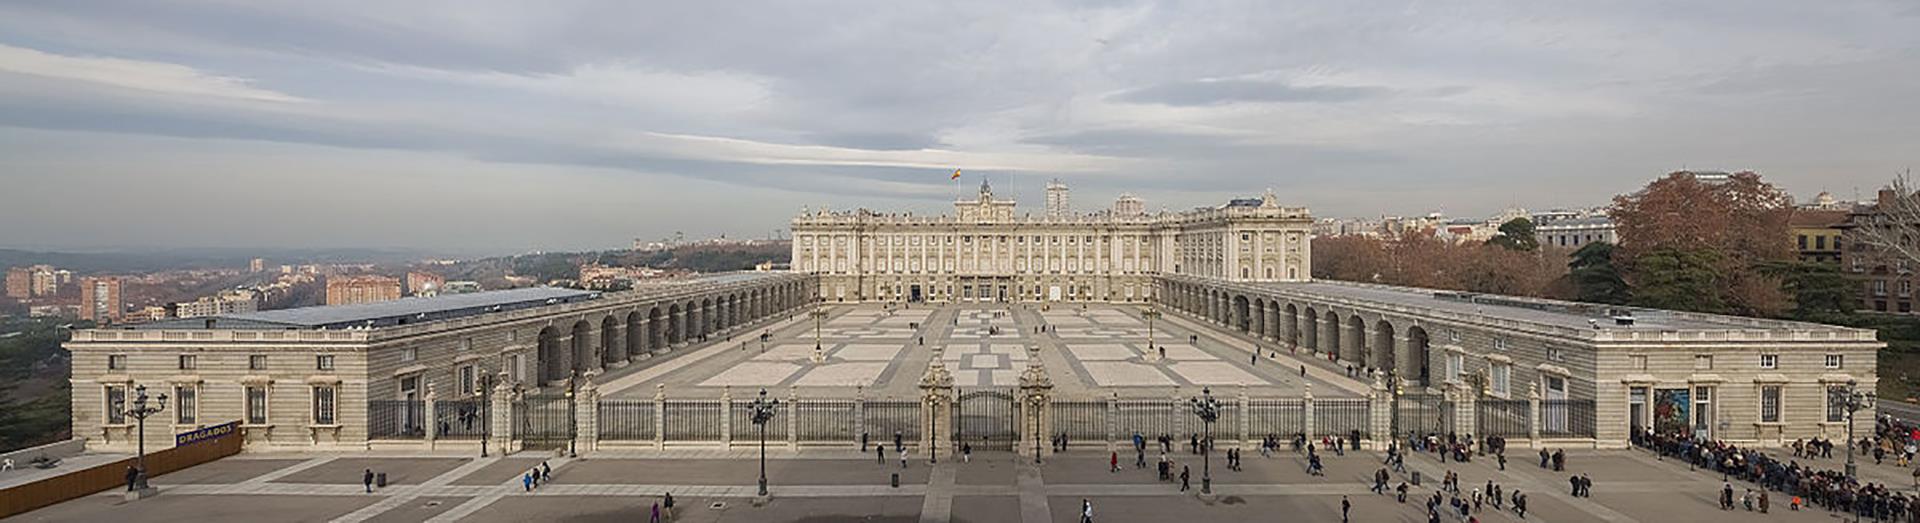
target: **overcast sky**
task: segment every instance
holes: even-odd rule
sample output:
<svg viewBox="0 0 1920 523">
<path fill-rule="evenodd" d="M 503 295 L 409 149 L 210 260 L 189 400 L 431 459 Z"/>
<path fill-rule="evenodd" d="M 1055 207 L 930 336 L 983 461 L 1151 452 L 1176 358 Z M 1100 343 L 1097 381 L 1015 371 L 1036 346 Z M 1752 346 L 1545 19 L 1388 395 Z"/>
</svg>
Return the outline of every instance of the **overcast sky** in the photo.
<svg viewBox="0 0 1920 523">
<path fill-rule="evenodd" d="M 1284 202 L 1330 217 L 1424 213 L 1480 217 L 1508 207 L 1594 206 L 1676 168 L 1754 169 L 1804 200 L 1825 189 L 1843 198 L 1867 193 L 1920 158 L 1920 4 L 1907 0 L 1412 2 L 1407 1 L 1187 2 L 976 0 L 962 2 L 544 1 L 511 6 L 481 1 L 70 1 L 0 3 L 0 247 L 347 246 L 518 250 L 622 247 L 635 237 L 768 236 L 803 206 L 941 212 L 956 195 L 949 172 L 964 168 L 964 193 L 985 176 L 1033 210 L 1047 178 L 1067 181 L 1080 210 L 1102 208 L 1123 191 L 1143 196 L 1151 209 L 1191 207 L 1274 188 Z"/>
</svg>

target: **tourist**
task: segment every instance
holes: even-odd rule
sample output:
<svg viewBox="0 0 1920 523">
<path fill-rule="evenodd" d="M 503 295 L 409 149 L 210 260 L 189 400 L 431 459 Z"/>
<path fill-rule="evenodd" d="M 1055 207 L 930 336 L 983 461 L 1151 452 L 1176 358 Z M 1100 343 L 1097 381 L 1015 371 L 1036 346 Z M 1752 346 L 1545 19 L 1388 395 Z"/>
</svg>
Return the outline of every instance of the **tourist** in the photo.
<svg viewBox="0 0 1920 523">
<path fill-rule="evenodd" d="M 877 459 L 877 464 L 884 466 L 886 462 L 884 456 L 884 445 L 875 446 L 876 457 Z"/>
<path fill-rule="evenodd" d="M 1186 466 L 1183 465 L 1179 477 L 1181 483 L 1179 491 L 1183 492 L 1188 491 L 1190 483 L 1190 469 Z"/>
<path fill-rule="evenodd" d="M 970 443 L 962 443 L 961 449 L 963 456 L 963 463 L 970 463 L 971 447 Z"/>
<path fill-rule="evenodd" d="M 374 474 L 370 468 L 364 470 L 363 477 L 363 484 L 366 493 L 371 493 L 371 489 L 374 482 Z M 129 473 L 130 478 L 136 474 Z M 130 481 L 129 491 L 132 490 Z"/>
<path fill-rule="evenodd" d="M 543 479 L 544 479 L 550 482 L 551 478 L 551 467 L 547 462 L 543 461 L 541 465 Z"/>
<path fill-rule="evenodd" d="M 532 485 L 532 478 L 531 473 L 523 473 L 522 479 L 523 487 L 523 491 L 530 492 Z"/>
<path fill-rule="evenodd" d="M 1093 511 L 1090 501 L 1084 497 L 1082 501 L 1081 520 L 1082 523 L 1092 523 L 1093 519 L 1092 515 Z"/>
<path fill-rule="evenodd" d="M 1144 452 L 1144 448 L 1136 448 L 1136 468 L 1145 468 Z"/>
<path fill-rule="evenodd" d="M 908 455 L 903 449 L 897 453 L 900 459 L 901 469 L 904 470 L 907 468 Z"/>
<path fill-rule="evenodd" d="M 1341 502 L 1341 521 L 1344 523 L 1349 521 L 1349 515 L 1351 504 L 1347 496 L 1343 495 Z"/>
<path fill-rule="evenodd" d="M 140 473 L 136 467 L 130 465 L 125 472 L 125 482 L 127 486 L 127 492 L 133 492 L 137 484 Z M 371 481 L 369 478 L 368 483 L 368 492 L 370 492 L 370 487 Z"/>
<path fill-rule="evenodd" d="M 650 523 L 661 523 L 661 512 L 659 502 L 653 502 L 651 509 Z"/>
<path fill-rule="evenodd" d="M 532 479 L 532 485 L 537 488 L 541 482 L 540 469 L 536 466 L 530 470 L 529 474 Z"/>
<path fill-rule="evenodd" d="M 1117 451 L 1113 451 L 1115 452 L 1110 452 L 1110 473 L 1117 473 L 1119 469 L 1118 462 Z"/>
<path fill-rule="evenodd" d="M 896 448 L 896 452 L 904 451 L 903 434 L 900 429 L 896 429 L 894 436 L 894 441 Z"/>
<path fill-rule="evenodd" d="M 675 505 L 674 499 L 670 492 L 665 492 L 663 496 L 662 505 L 663 506 L 664 518 L 669 521 L 673 519 L 674 514 L 673 510 Z"/>
</svg>

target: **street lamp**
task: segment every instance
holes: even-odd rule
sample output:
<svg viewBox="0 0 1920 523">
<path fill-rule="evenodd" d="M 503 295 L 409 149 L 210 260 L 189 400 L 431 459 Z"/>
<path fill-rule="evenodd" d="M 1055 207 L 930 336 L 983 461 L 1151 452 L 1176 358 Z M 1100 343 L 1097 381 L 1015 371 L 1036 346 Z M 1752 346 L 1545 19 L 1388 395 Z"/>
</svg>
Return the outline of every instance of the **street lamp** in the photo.
<svg viewBox="0 0 1920 523">
<path fill-rule="evenodd" d="M 578 375 L 578 370 L 570 371 L 567 383 L 567 388 L 564 394 L 568 407 L 568 426 L 569 430 L 568 453 L 568 458 L 577 458 L 576 444 L 577 440 L 577 421 L 576 390 Z"/>
<path fill-rule="evenodd" d="M 816 363 L 823 362 L 825 358 L 821 340 L 822 334 L 822 323 L 827 314 L 827 312 L 816 304 L 816 308 L 811 311 L 810 315 L 814 320 L 816 328 L 815 331 L 816 344 L 812 358 Z"/>
<path fill-rule="evenodd" d="M 1042 394 L 1036 392 L 1028 396 L 1029 412 L 1029 416 L 1034 420 L 1034 433 L 1033 442 L 1035 459 L 1033 463 L 1038 464 L 1042 463 L 1041 458 L 1040 442 L 1039 441 L 1042 428 L 1039 410 L 1043 405 L 1045 399 Z"/>
<path fill-rule="evenodd" d="M 762 388 L 754 402 L 750 406 L 752 410 L 751 422 L 758 427 L 760 438 L 760 474 L 758 482 L 758 495 L 764 497 L 768 495 L 768 482 L 766 474 L 766 425 L 775 415 L 779 403 L 779 399 L 769 399 L 766 389 Z"/>
<path fill-rule="evenodd" d="M 1203 458 L 1203 473 L 1201 495 L 1211 494 L 1210 462 L 1207 457 L 1211 447 L 1211 425 L 1219 418 L 1219 403 L 1211 396 L 1210 388 L 1203 388 L 1202 396 L 1190 399 L 1190 403 L 1193 413 L 1203 421 L 1205 437 L 1201 442 L 1201 451 Z"/>
<path fill-rule="evenodd" d="M 1148 349 L 1150 352 L 1155 350 L 1155 345 L 1154 341 L 1155 335 L 1155 321 L 1162 313 L 1156 308 L 1150 307 L 1142 312 L 1142 316 L 1147 320 L 1149 328 L 1149 335 L 1148 339 L 1149 345 Z"/>
<path fill-rule="evenodd" d="M 144 423 L 147 418 L 164 410 L 169 397 L 164 393 L 159 394 L 153 405 L 149 406 L 149 399 L 144 384 L 135 387 L 135 398 L 131 408 L 124 413 L 136 419 L 138 427 L 136 474 L 134 488 L 142 490 L 147 489 L 147 469 L 145 465 L 144 439 Z"/>
<path fill-rule="evenodd" d="M 1842 405 L 1847 413 L 1848 430 L 1846 440 L 1848 452 L 1845 473 L 1848 479 L 1857 481 L 1857 469 L 1855 461 L 1854 439 L 1853 441 L 1855 413 L 1860 410 L 1871 409 L 1875 407 L 1877 396 L 1872 392 L 1863 392 L 1859 390 L 1857 380 L 1849 379 L 1846 383 Z"/>
<path fill-rule="evenodd" d="M 493 375 L 482 373 L 479 377 L 478 390 L 474 391 L 474 395 L 478 398 L 478 403 L 473 410 L 467 413 L 469 424 L 477 420 L 482 426 L 482 433 L 480 451 L 480 457 L 488 457 L 488 439 L 490 439 L 490 416 L 481 416 L 480 412 L 490 412 L 484 409 L 490 409 L 489 397 L 490 387 Z"/>
</svg>

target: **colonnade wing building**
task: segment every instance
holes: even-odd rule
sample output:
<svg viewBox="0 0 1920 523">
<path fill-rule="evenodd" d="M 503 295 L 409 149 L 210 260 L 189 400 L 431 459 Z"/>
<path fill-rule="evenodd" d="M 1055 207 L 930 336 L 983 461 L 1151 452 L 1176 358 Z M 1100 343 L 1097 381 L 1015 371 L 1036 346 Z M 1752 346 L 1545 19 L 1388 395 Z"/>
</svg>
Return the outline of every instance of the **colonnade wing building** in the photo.
<svg viewBox="0 0 1920 523">
<path fill-rule="evenodd" d="M 1873 331 L 1785 321 L 1628 308 L 1446 291 L 1311 281 L 1311 216 L 1305 208 L 1280 206 L 1272 195 L 1177 213 L 1144 214 L 1137 199 L 1110 212 L 1074 214 L 1053 209 L 1041 217 L 1015 215 L 1014 202 L 997 199 L 984 183 L 976 199 L 956 201 L 954 215 L 928 217 L 867 211 L 805 212 L 793 219 L 793 270 L 814 276 L 823 301 L 1035 302 L 1082 301 L 1156 303 L 1284 349 L 1304 350 L 1389 379 L 1394 393 L 1429 395 L 1450 402 L 1484 398 L 1483 410 L 1511 402 L 1539 402 L 1545 429 L 1625 445 L 1629 434 L 1646 429 L 1760 443 L 1845 434 L 1845 411 L 1831 398 L 1850 382 L 1872 391 L 1879 343 Z M 1471 411 L 1462 417 L 1500 417 Z"/>
<path fill-rule="evenodd" d="M 818 294 L 811 277 L 791 273 L 759 272 L 712 275 L 696 279 L 643 285 L 631 291 L 598 292 L 553 288 L 530 288 L 404 299 L 370 304 L 303 308 L 77 331 L 66 347 L 72 354 L 73 433 L 89 439 L 89 448 L 128 449 L 136 436 L 135 421 L 124 414 L 138 386 L 170 396 L 165 411 L 147 420 L 147 442 L 163 449 L 177 432 L 238 420 L 250 447 L 315 446 L 361 447 L 378 439 L 416 437 L 431 426 L 480 433 L 473 420 L 451 419 L 475 408 L 487 383 L 498 380 L 522 390 L 563 385 L 572 375 L 590 375 L 662 354 L 713 335 L 734 332 L 790 315 Z M 423 402 L 443 403 L 438 420 L 427 420 Z M 408 406 L 396 412 L 373 412 L 388 403 Z"/>
</svg>

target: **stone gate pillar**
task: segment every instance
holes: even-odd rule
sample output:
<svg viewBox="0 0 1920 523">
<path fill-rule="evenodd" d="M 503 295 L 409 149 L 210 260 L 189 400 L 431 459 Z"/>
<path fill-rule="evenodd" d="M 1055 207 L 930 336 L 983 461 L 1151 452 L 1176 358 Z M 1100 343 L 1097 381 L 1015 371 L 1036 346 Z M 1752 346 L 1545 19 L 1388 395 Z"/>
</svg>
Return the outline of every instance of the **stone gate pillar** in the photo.
<svg viewBox="0 0 1920 523">
<path fill-rule="evenodd" d="M 920 445 L 933 458 L 949 456 L 952 445 L 951 437 L 954 422 L 953 411 L 955 396 L 953 377 L 942 361 L 936 356 L 919 382 L 921 394 L 922 427 Z"/>
<path fill-rule="evenodd" d="M 496 379 L 490 398 L 488 426 L 490 443 L 503 456 L 515 450 L 510 448 L 513 436 L 514 407 L 517 393 L 508 383 L 508 375 L 502 371 Z"/>
<path fill-rule="evenodd" d="M 598 435 L 598 428 L 597 417 L 600 394 L 597 387 L 590 376 L 581 376 L 581 385 L 576 392 L 575 414 L 576 432 L 576 439 L 575 444 L 578 449 L 584 451 L 592 451 L 597 447 Z"/>
<path fill-rule="evenodd" d="M 1303 383 L 1303 413 L 1302 433 L 1311 441 L 1317 433 L 1316 426 L 1316 410 L 1314 397 L 1311 390 L 1311 383 Z"/>
<path fill-rule="evenodd" d="M 721 413 L 719 421 L 720 425 L 720 445 L 726 449 L 732 449 L 732 433 L 731 428 L 734 409 L 734 402 L 729 386 L 723 386 L 720 404 Z"/>
<path fill-rule="evenodd" d="M 788 442 L 789 449 L 797 450 L 799 438 L 798 433 L 798 408 L 797 387 L 790 387 L 789 392 L 789 396 L 784 414 L 786 418 Z"/>
<path fill-rule="evenodd" d="M 1022 411 L 1023 431 L 1024 437 L 1047 439 L 1047 435 L 1054 433 L 1049 415 L 1053 384 L 1043 364 L 1036 355 L 1028 360 L 1028 366 L 1022 373 L 1019 380 L 1021 395 L 1019 402 Z M 1030 455 L 1037 450 L 1043 455 L 1051 452 L 1051 446 L 1039 447 L 1035 441 L 1026 441 L 1026 445 L 1020 445 L 1023 455 Z"/>
<path fill-rule="evenodd" d="M 435 404 L 437 399 L 436 387 L 430 381 L 426 386 L 426 391 L 422 401 L 423 405 L 422 411 L 424 428 L 424 441 L 428 449 L 433 449 L 437 447 L 438 427 L 438 421 Z M 412 406 L 403 406 L 410 409 Z"/>
<path fill-rule="evenodd" d="M 1246 383 L 1240 382 L 1239 387 L 1238 403 L 1239 407 L 1239 414 L 1236 418 L 1237 431 L 1239 439 L 1241 450 L 1258 449 L 1252 438 L 1251 429 L 1251 417 L 1252 409 L 1251 400 Z"/>
<path fill-rule="evenodd" d="M 666 393 L 664 384 L 657 384 L 653 404 L 654 414 L 653 418 L 654 430 L 654 445 L 656 450 L 665 450 L 665 438 L 664 434 Z"/>
<path fill-rule="evenodd" d="M 1541 412 L 1542 401 L 1537 383 L 1529 383 L 1528 399 L 1529 405 L 1529 441 L 1533 448 L 1546 448 L 1541 439 L 1541 423 L 1542 419 Z"/>
<path fill-rule="evenodd" d="M 1383 379 L 1383 372 L 1375 371 L 1368 396 L 1370 439 L 1375 450 L 1384 450 L 1397 439 L 1397 435 L 1393 434 L 1392 425 L 1393 394 Z"/>
<path fill-rule="evenodd" d="M 1453 412 L 1449 413 L 1453 418 L 1454 431 L 1463 437 L 1477 433 L 1475 410 L 1476 398 L 1480 391 L 1475 387 L 1457 384 L 1450 387 L 1454 390 L 1452 404 Z"/>
</svg>

